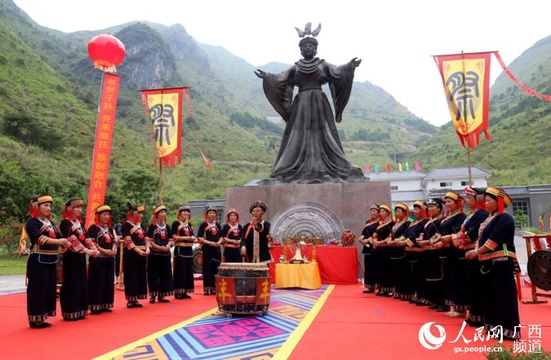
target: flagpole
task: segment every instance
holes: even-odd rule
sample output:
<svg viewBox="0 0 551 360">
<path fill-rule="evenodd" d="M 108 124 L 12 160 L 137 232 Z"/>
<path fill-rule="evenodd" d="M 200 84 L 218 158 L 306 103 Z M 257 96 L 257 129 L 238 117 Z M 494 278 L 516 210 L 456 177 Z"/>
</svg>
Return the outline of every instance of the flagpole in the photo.
<svg viewBox="0 0 551 360">
<path fill-rule="evenodd" d="M 163 204 L 162 189 L 162 161 L 163 160 L 159 159 L 159 196 L 159 204 Z"/>
<path fill-rule="evenodd" d="M 471 148 L 469 140 L 469 126 L 467 110 L 467 101 L 463 101 L 463 117 L 465 124 L 466 132 L 467 136 L 466 140 L 467 154 L 468 176 L 468 181 L 469 187 L 472 187 L 472 180 L 471 157 Z M 463 74 L 465 74 L 465 64 L 464 57 L 463 58 Z M 463 49 L 461 52 L 463 56 L 464 56 L 464 54 Z M 465 87 L 465 81 L 462 86 Z"/>
<path fill-rule="evenodd" d="M 469 187 L 472 187 L 472 179 L 471 160 L 471 149 L 469 145 L 467 143 L 467 150 L 468 168 L 468 179 Z"/>
<path fill-rule="evenodd" d="M 163 204 L 162 189 L 162 176 L 163 162 L 163 158 L 162 160 L 159 156 L 159 184 L 158 186 L 159 190 L 159 194 L 158 196 L 159 200 L 159 204 Z M 161 103 L 164 107 L 164 95 L 165 93 L 163 89 L 161 92 Z M 162 141 L 161 139 L 161 143 L 162 145 Z"/>
</svg>

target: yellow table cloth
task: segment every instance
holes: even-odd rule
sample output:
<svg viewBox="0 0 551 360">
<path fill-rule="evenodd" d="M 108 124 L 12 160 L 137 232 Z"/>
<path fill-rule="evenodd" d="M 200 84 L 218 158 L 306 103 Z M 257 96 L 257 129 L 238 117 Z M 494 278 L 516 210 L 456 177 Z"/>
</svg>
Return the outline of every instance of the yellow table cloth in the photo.
<svg viewBox="0 0 551 360">
<path fill-rule="evenodd" d="M 296 264 L 287 264 L 277 263 L 275 266 L 276 288 L 289 288 L 294 287 L 308 289 L 319 289 L 321 286 L 321 279 L 318 264 L 317 262 L 310 262 L 312 263 Z"/>
</svg>

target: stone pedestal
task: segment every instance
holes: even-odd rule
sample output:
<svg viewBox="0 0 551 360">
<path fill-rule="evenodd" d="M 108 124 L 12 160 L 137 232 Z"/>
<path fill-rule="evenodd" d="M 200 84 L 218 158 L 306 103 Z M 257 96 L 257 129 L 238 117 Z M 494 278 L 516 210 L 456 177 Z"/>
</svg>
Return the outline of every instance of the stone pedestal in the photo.
<svg viewBox="0 0 551 360">
<path fill-rule="evenodd" d="M 340 241 L 340 233 L 345 229 L 351 229 L 359 239 L 363 226 L 370 216 L 370 205 L 375 204 L 384 204 L 391 205 L 390 182 L 384 181 L 366 182 L 307 184 L 270 185 L 226 188 L 225 203 L 226 210 L 233 207 L 240 212 L 240 221 L 243 225 L 250 221 L 249 207 L 255 201 L 263 201 L 269 206 L 264 218 L 272 224 L 271 232 L 275 239 L 281 242 L 284 237 L 299 235 L 325 237 L 325 243 L 334 238 Z M 356 242 L 360 263 L 363 267 L 363 256 L 361 256 L 361 246 Z M 363 270 L 358 274 L 363 278 Z"/>
</svg>

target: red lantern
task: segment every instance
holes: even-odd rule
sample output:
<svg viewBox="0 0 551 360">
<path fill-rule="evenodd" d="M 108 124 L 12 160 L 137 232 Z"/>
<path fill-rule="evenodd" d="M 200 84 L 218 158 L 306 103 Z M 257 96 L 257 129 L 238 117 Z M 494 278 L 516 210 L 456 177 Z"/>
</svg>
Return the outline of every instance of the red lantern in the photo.
<svg viewBox="0 0 551 360">
<path fill-rule="evenodd" d="M 123 62 L 125 54 L 125 48 L 123 43 L 113 35 L 103 34 L 93 37 L 88 44 L 88 53 L 94 64 L 94 67 L 102 71 L 112 73 L 116 72 L 116 66 Z"/>
</svg>

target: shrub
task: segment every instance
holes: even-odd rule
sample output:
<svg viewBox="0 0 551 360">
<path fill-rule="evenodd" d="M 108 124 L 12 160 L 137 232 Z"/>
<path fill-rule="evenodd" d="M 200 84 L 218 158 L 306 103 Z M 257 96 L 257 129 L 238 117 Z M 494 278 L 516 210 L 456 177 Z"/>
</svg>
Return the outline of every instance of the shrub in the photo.
<svg viewBox="0 0 551 360">
<path fill-rule="evenodd" d="M 546 360 L 551 359 L 551 352 L 546 352 L 542 348 L 540 352 L 525 352 L 515 351 L 512 346 L 508 349 L 501 345 L 501 351 L 496 351 L 488 353 L 485 357 L 489 360 Z"/>
</svg>

